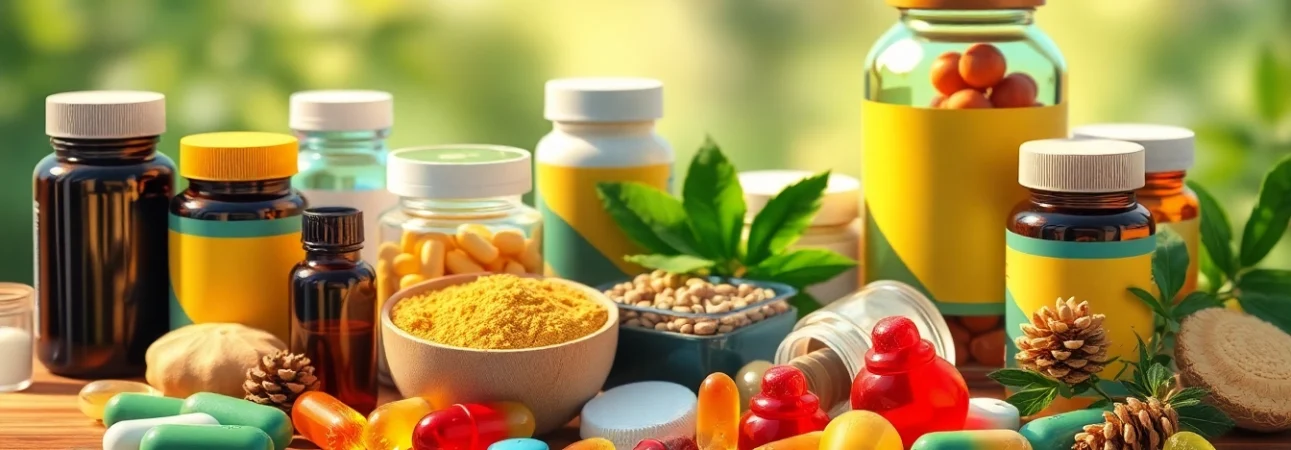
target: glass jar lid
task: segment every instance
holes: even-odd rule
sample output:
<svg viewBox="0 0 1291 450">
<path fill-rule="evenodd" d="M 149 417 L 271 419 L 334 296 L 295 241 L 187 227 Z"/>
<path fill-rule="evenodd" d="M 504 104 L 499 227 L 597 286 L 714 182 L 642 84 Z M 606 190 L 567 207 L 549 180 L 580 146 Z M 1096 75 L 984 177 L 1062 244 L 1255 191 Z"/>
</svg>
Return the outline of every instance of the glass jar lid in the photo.
<svg viewBox="0 0 1291 450">
<path fill-rule="evenodd" d="M 389 154 L 387 166 L 387 189 L 394 194 L 405 197 L 436 199 L 460 199 L 483 198 L 524 195 L 532 190 L 531 156 L 528 151 L 512 147 L 494 145 L 460 144 L 406 148 L 393 151 Z"/>
</svg>

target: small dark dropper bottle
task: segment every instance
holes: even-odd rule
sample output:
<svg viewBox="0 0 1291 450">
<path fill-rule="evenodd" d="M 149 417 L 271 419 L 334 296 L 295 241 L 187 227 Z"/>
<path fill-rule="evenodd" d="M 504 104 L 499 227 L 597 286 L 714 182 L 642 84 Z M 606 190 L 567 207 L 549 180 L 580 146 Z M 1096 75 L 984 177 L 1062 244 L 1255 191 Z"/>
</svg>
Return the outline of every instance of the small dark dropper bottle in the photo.
<svg viewBox="0 0 1291 450">
<path fill-rule="evenodd" d="M 364 415 L 376 408 L 377 395 L 375 273 L 372 267 L 360 257 L 364 237 L 362 211 L 346 207 L 321 207 L 308 209 L 303 214 L 302 241 L 306 255 L 304 260 L 296 265 L 290 274 L 291 334 L 291 352 L 304 354 L 313 361 L 323 391 L 334 396 Z"/>
</svg>

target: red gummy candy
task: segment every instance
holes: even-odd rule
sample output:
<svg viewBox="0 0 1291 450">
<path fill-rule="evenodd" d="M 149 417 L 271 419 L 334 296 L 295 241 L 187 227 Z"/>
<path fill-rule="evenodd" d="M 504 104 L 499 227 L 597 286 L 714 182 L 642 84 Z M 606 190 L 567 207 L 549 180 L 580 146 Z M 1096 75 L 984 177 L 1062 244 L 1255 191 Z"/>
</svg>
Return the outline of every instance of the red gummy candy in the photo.
<svg viewBox="0 0 1291 450">
<path fill-rule="evenodd" d="M 802 372 L 792 366 L 781 365 L 772 367 L 765 372 L 761 386 L 762 390 L 751 399 L 749 411 L 741 418 L 738 450 L 749 450 L 764 444 L 810 432 L 823 430 L 830 420 L 825 412 L 820 409 L 819 398 L 808 390 L 806 378 Z"/>
<path fill-rule="evenodd" d="M 666 445 L 662 442 L 658 440 L 654 439 L 645 439 L 636 444 L 633 450 L 668 450 Z"/>
<path fill-rule="evenodd" d="M 882 319 L 875 326 L 872 333 L 873 346 L 865 355 L 865 366 L 853 382 L 851 396 L 851 409 L 873 411 L 887 419 L 898 431 L 906 448 L 910 448 L 919 437 L 929 432 L 962 430 L 968 411 L 968 390 L 960 373 L 948 362 L 937 356 L 930 342 L 920 338 L 916 327 L 909 319 L 894 316 Z"/>
<path fill-rule="evenodd" d="M 632 450 L 699 450 L 697 444 L 693 439 L 686 437 L 673 437 L 665 441 L 661 441 L 656 439 L 645 439 L 639 442 Z"/>
</svg>

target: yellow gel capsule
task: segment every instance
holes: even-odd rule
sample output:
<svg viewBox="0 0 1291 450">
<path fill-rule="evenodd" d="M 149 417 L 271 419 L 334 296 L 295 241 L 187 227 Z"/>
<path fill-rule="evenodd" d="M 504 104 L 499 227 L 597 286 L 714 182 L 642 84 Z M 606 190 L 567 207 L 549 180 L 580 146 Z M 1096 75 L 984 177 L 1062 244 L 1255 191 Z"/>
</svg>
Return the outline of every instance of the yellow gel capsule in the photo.
<svg viewBox="0 0 1291 450">
<path fill-rule="evenodd" d="M 421 275 L 428 279 L 438 278 L 443 276 L 445 267 L 444 261 L 447 249 L 442 241 L 432 239 L 428 239 L 423 242 L 419 253 L 420 257 Z"/>
<path fill-rule="evenodd" d="M 540 244 L 540 240 L 532 238 L 527 241 L 525 250 L 521 253 L 517 259 L 524 267 L 527 272 L 537 274 L 543 273 L 543 261 L 538 248 Z"/>
<path fill-rule="evenodd" d="M 376 281 L 378 305 L 393 295 L 396 285 L 392 280 L 398 277 L 393 272 L 389 264 L 384 260 L 379 260 L 376 264 Z"/>
<path fill-rule="evenodd" d="M 815 431 L 768 443 L 755 448 L 754 450 L 817 450 L 822 439 L 823 431 Z"/>
<path fill-rule="evenodd" d="M 522 275 L 526 274 L 526 270 L 523 265 L 515 261 L 510 260 L 506 260 L 506 264 L 502 272 L 515 275 Z"/>
<path fill-rule="evenodd" d="M 484 269 L 489 272 L 497 273 L 501 273 L 503 272 L 508 261 L 505 257 L 500 257 L 489 263 L 483 265 Z"/>
<path fill-rule="evenodd" d="M 403 275 L 416 274 L 420 272 L 419 259 L 414 253 L 402 253 L 395 257 L 392 265 L 395 273 L 402 276 Z"/>
<path fill-rule="evenodd" d="M 452 234 L 448 234 L 439 232 L 430 232 L 424 234 L 422 240 L 433 240 L 441 242 L 445 247 L 446 250 L 451 250 L 457 247 L 455 238 Z"/>
<path fill-rule="evenodd" d="M 400 237 L 400 251 L 403 253 L 415 253 L 418 245 L 422 239 L 423 234 L 413 231 L 405 230 Z"/>
<path fill-rule="evenodd" d="M 521 232 L 516 230 L 502 230 L 494 235 L 492 241 L 493 245 L 504 255 L 512 256 L 518 255 L 524 251 L 526 246 L 526 242 L 525 238 Z"/>
<path fill-rule="evenodd" d="M 418 422 L 425 416 L 437 408 L 426 399 L 421 397 L 412 397 L 383 405 L 372 412 L 368 418 L 368 427 L 363 430 L 363 441 L 368 450 L 411 450 L 413 430 Z"/>
<path fill-rule="evenodd" d="M 564 448 L 564 450 L 616 450 L 615 445 L 607 439 L 601 438 L 590 438 L 588 439 L 580 440 Z"/>
<path fill-rule="evenodd" d="M 492 231 L 486 226 L 479 224 L 465 224 L 458 227 L 457 232 L 459 236 L 465 232 L 475 233 L 486 240 L 491 241 L 493 237 Z"/>
<path fill-rule="evenodd" d="M 378 262 L 392 262 L 395 257 L 402 251 L 400 245 L 393 242 L 385 242 L 380 244 L 378 251 Z"/>
<path fill-rule="evenodd" d="M 461 249 L 455 249 L 448 252 L 445 257 L 445 265 L 448 272 L 454 274 L 477 273 L 486 271 L 481 266 L 474 261 Z"/>
<path fill-rule="evenodd" d="M 424 281 L 427 279 L 419 274 L 409 274 L 402 277 L 399 282 L 399 289 L 405 289 L 410 286 Z"/>
<path fill-rule="evenodd" d="M 821 450 L 904 450 L 902 440 L 895 427 L 883 417 L 874 412 L 861 410 L 855 410 L 846 412 L 832 420 L 823 432 L 819 448 Z"/>
<path fill-rule="evenodd" d="M 81 389 L 78 395 L 78 406 L 81 412 L 93 420 L 102 420 L 106 405 L 113 396 L 122 393 L 136 393 L 157 396 L 162 396 L 160 391 L 146 384 L 138 382 L 125 380 L 98 380 L 87 384 Z"/>
<path fill-rule="evenodd" d="M 487 238 L 470 229 L 464 229 L 459 231 L 456 237 L 459 247 L 467 253 L 474 260 L 482 264 L 487 264 L 493 262 L 499 257 L 500 253 L 497 248 L 492 245 Z"/>
</svg>

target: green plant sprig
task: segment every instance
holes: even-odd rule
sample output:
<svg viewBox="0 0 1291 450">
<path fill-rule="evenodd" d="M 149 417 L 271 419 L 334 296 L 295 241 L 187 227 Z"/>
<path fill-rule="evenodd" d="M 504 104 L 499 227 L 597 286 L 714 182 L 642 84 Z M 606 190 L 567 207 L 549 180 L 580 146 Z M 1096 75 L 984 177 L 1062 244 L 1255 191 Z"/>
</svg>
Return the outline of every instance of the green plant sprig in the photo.
<svg viewBox="0 0 1291 450">
<path fill-rule="evenodd" d="M 1190 262 L 1186 244 L 1178 234 L 1167 228 L 1158 229 L 1156 237 L 1156 245 L 1151 262 L 1152 278 L 1156 288 L 1154 293 L 1140 287 L 1130 287 L 1129 292 L 1155 314 L 1153 332 L 1147 344 L 1148 356 L 1167 366 L 1171 365 L 1172 358 L 1168 347 L 1173 341 L 1183 319 L 1189 315 L 1206 308 L 1223 307 L 1222 301 L 1213 294 L 1202 291 L 1191 292 L 1178 302 L 1173 301 L 1184 285 Z"/>
<path fill-rule="evenodd" d="M 1198 183 L 1188 181 L 1187 186 L 1196 193 L 1200 204 L 1201 235 L 1202 247 L 1200 266 L 1207 282 L 1203 291 L 1221 300 L 1236 300 L 1244 311 L 1291 333 L 1291 270 L 1256 268 L 1283 236 L 1291 219 L 1291 155 L 1282 159 L 1267 173 L 1262 182 L 1258 198 L 1245 225 L 1239 242 L 1234 242 L 1234 234 L 1226 213 L 1219 202 Z"/>
<path fill-rule="evenodd" d="M 828 280 L 856 266 L 856 260 L 826 249 L 789 249 L 803 234 L 820 208 L 830 173 L 826 171 L 806 178 L 787 187 L 770 200 L 754 218 L 746 240 L 743 231 L 747 207 L 736 169 L 709 137 L 695 155 L 687 171 L 680 200 L 647 184 L 632 182 L 605 182 L 597 184 L 597 192 L 605 209 L 626 236 L 649 253 L 625 256 L 625 260 L 652 269 L 681 274 L 697 274 L 747 278 L 785 283 L 799 290 L 799 295 L 792 300 L 800 315 L 819 308 L 820 304 L 802 290 L 808 286 Z"/>
</svg>

